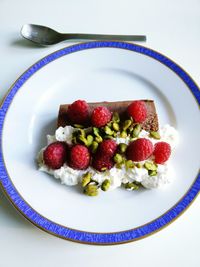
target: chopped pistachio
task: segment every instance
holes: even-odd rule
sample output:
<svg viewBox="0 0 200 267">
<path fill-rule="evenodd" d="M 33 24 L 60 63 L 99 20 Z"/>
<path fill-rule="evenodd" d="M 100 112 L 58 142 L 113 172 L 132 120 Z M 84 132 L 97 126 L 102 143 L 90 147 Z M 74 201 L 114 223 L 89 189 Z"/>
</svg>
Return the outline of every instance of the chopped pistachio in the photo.
<svg viewBox="0 0 200 267">
<path fill-rule="evenodd" d="M 125 153 L 127 148 L 127 145 L 124 143 L 120 143 L 119 145 L 119 149 L 121 153 Z"/>
<path fill-rule="evenodd" d="M 138 168 L 142 168 L 143 165 L 140 163 L 136 163 L 136 167 Z"/>
<path fill-rule="evenodd" d="M 126 138 L 127 136 L 127 135 L 126 131 L 122 131 L 120 135 L 121 138 Z"/>
<path fill-rule="evenodd" d="M 116 153 L 114 157 L 115 158 L 113 158 L 115 163 L 119 163 L 118 164 L 123 162 L 123 158 L 120 154 Z"/>
<path fill-rule="evenodd" d="M 106 171 L 107 169 L 107 167 L 103 167 L 102 166 L 101 171 Z"/>
<path fill-rule="evenodd" d="M 91 135 L 88 135 L 87 138 L 87 146 L 91 146 L 94 139 L 95 138 Z"/>
<path fill-rule="evenodd" d="M 148 162 L 148 161 L 144 163 L 144 167 L 148 170 L 152 171 L 156 171 L 157 169 L 156 163 L 155 165 L 153 162 Z"/>
<path fill-rule="evenodd" d="M 123 124 L 123 130 L 125 131 L 131 126 L 132 122 L 131 120 L 125 120 Z"/>
<path fill-rule="evenodd" d="M 104 140 L 103 139 L 100 135 L 95 137 L 95 141 L 98 143 L 100 143 Z"/>
<path fill-rule="evenodd" d="M 113 122 L 112 127 L 115 131 L 119 131 L 119 124 L 117 122 Z"/>
<path fill-rule="evenodd" d="M 105 133 L 108 135 L 112 135 L 114 133 L 110 127 L 106 125 L 104 129 Z"/>
<path fill-rule="evenodd" d="M 141 130 L 141 125 L 140 124 L 136 124 L 133 128 L 132 132 L 132 136 L 133 138 L 138 137 L 139 134 Z"/>
<path fill-rule="evenodd" d="M 101 186 L 101 188 L 103 191 L 107 191 L 109 189 L 110 185 L 110 180 L 106 179 L 106 181 L 105 179 Z"/>
<path fill-rule="evenodd" d="M 88 172 L 82 176 L 82 182 L 81 183 L 83 187 L 84 187 L 91 182 L 91 180 L 92 174 Z"/>
<path fill-rule="evenodd" d="M 91 149 L 92 153 L 95 153 L 98 147 L 98 142 L 94 141 L 93 141 L 91 145 Z"/>
<path fill-rule="evenodd" d="M 120 122 L 120 118 L 118 113 L 116 112 L 114 112 L 112 118 L 113 123 L 114 122 L 118 122 L 116 123 Z"/>
<path fill-rule="evenodd" d="M 134 162 L 131 160 L 127 160 L 125 163 L 126 168 L 129 169 L 130 168 L 134 168 L 135 166 Z"/>
<path fill-rule="evenodd" d="M 152 131 L 150 132 L 150 136 L 154 138 L 154 139 L 158 139 L 158 141 L 161 137 L 159 133 L 160 132 Z"/>
<path fill-rule="evenodd" d="M 99 128 L 95 127 L 93 127 L 93 132 L 95 136 L 100 136 L 99 133 Z"/>
<path fill-rule="evenodd" d="M 105 135 L 104 138 L 105 139 L 113 139 L 113 136 L 109 135 Z"/>
<path fill-rule="evenodd" d="M 150 176 L 156 176 L 157 175 L 157 171 L 155 170 L 149 170 L 148 173 Z"/>
<path fill-rule="evenodd" d="M 113 135 L 113 137 L 117 137 L 117 132 L 114 132 Z"/>
<path fill-rule="evenodd" d="M 127 189 L 132 190 L 138 190 L 139 189 L 139 185 L 133 182 L 131 183 L 127 183 L 123 186 Z"/>
<path fill-rule="evenodd" d="M 88 144 L 87 139 L 83 136 L 79 136 L 78 139 L 79 140 L 86 146 L 88 146 Z"/>
<path fill-rule="evenodd" d="M 97 196 L 98 194 L 98 186 L 94 184 L 88 184 L 84 189 L 84 193 L 88 196 Z"/>
</svg>

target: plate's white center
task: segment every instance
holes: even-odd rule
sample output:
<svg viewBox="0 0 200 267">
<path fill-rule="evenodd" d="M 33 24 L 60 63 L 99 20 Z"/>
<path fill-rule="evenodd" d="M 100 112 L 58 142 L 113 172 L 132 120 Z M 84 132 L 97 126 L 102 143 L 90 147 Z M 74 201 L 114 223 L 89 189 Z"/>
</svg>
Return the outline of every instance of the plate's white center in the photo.
<svg viewBox="0 0 200 267">
<path fill-rule="evenodd" d="M 198 134 L 200 130 L 200 123 L 194 124 L 193 118 L 199 122 L 199 110 L 194 98 L 182 80 L 169 69 L 155 60 L 141 54 L 120 49 L 103 48 L 87 50 L 65 56 L 47 65 L 31 77 L 22 87 L 15 97 L 7 113 L 3 131 L 3 150 L 6 167 L 13 183 L 24 199 L 39 213 L 49 219 L 65 226 L 82 230 L 101 232 L 121 231 L 140 226 L 160 216 L 174 205 L 185 194 L 192 184 L 198 172 L 199 156 L 199 148 Z M 109 193 L 102 192 L 98 198 L 87 197 L 80 193 L 78 187 L 67 187 L 62 185 L 52 177 L 44 173 L 38 171 L 34 160 L 39 149 L 45 145 L 46 135 L 54 133 L 59 104 L 70 103 L 77 99 L 84 99 L 89 102 L 102 101 L 111 101 L 135 99 L 154 99 L 160 124 L 169 123 L 179 131 L 181 141 L 173 159 L 173 164 L 176 175 L 172 184 L 164 189 L 150 190 L 139 192 L 127 192 L 121 188 Z"/>
</svg>

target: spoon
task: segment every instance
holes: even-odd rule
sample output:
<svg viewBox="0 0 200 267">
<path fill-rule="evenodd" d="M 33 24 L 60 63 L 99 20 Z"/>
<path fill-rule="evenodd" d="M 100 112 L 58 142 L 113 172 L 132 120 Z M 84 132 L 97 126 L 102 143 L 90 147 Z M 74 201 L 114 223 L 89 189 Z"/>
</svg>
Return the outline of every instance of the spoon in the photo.
<svg viewBox="0 0 200 267">
<path fill-rule="evenodd" d="M 43 26 L 39 25 L 29 24 L 24 24 L 21 30 L 21 34 L 24 38 L 33 42 L 40 45 L 44 45 L 44 46 L 56 44 L 65 40 L 70 40 L 74 41 L 74 40 L 78 41 L 83 40 L 108 40 L 112 41 L 116 40 L 121 41 L 146 41 L 146 36 L 144 35 L 118 35 L 96 34 L 90 34 L 68 33 L 60 33 L 48 27 Z"/>
</svg>

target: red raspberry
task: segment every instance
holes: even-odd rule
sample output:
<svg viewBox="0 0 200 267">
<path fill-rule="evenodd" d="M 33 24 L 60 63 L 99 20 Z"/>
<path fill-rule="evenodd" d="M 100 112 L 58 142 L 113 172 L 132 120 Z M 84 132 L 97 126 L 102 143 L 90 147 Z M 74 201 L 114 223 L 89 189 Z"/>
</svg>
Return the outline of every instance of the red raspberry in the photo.
<svg viewBox="0 0 200 267">
<path fill-rule="evenodd" d="M 106 107 L 100 106 L 96 108 L 95 108 L 92 113 L 91 118 L 92 125 L 96 127 L 100 127 L 104 126 L 110 121 L 112 117 L 112 114 Z"/>
<path fill-rule="evenodd" d="M 67 145 L 63 142 L 54 142 L 47 146 L 47 147 L 44 151 L 43 156 L 44 162 L 49 168 L 54 169 L 58 169 L 62 167 L 66 160 L 67 156 Z"/>
<path fill-rule="evenodd" d="M 110 157 L 113 157 L 117 149 L 117 144 L 114 140 L 108 139 L 100 143 L 98 150 L 98 154 L 99 152 L 102 156 L 103 155 Z"/>
<path fill-rule="evenodd" d="M 150 157 L 153 152 L 153 145 L 151 141 L 145 138 L 140 138 L 130 143 L 126 151 L 126 155 L 128 160 L 136 161 L 141 161 L 145 160 Z"/>
<path fill-rule="evenodd" d="M 166 162 L 169 158 L 171 154 L 171 148 L 169 144 L 165 142 L 159 142 L 155 144 L 154 149 L 153 155 L 155 156 L 155 162 L 159 164 L 162 164 Z"/>
<path fill-rule="evenodd" d="M 147 116 L 147 111 L 146 106 L 144 102 L 145 101 L 134 101 L 128 106 L 127 111 L 129 116 L 133 118 L 134 122 L 136 122 L 140 123 L 144 121 L 145 121 L 145 120 Z"/>
<path fill-rule="evenodd" d="M 86 169 L 89 165 L 90 161 L 90 153 L 87 147 L 83 145 L 77 144 L 72 147 L 70 153 L 69 164 L 72 168 L 80 170 Z"/>
<path fill-rule="evenodd" d="M 71 123 L 79 124 L 83 124 L 88 121 L 89 117 L 89 107 L 85 100 L 78 100 L 69 105 L 67 112 L 67 115 Z"/>
<path fill-rule="evenodd" d="M 93 168 L 99 171 L 103 171 L 111 169 L 114 165 L 114 163 L 111 158 L 105 155 L 102 155 L 98 153 L 94 156 L 92 163 Z"/>
</svg>

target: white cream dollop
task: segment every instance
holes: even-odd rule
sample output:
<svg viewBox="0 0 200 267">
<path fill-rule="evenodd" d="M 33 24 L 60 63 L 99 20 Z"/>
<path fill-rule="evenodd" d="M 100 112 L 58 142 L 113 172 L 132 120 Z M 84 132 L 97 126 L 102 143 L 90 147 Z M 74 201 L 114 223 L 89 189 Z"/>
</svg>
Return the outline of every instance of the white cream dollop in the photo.
<svg viewBox="0 0 200 267">
<path fill-rule="evenodd" d="M 75 130 L 76 132 L 76 128 L 75 128 L 71 126 L 66 126 L 64 127 L 60 127 L 56 130 L 55 135 L 55 139 L 58 141 L 67 142 L 68 144 L 72 144 L 72 135 Z"/>
</svg>

